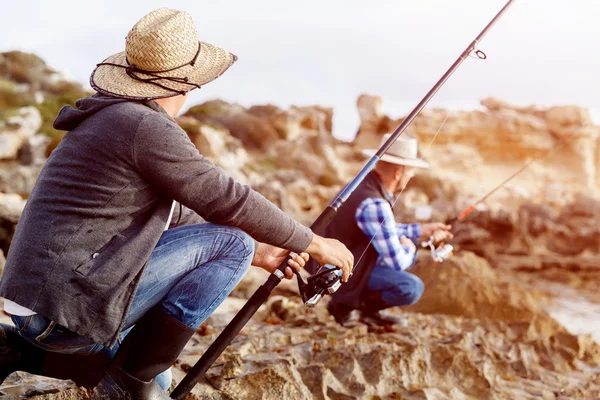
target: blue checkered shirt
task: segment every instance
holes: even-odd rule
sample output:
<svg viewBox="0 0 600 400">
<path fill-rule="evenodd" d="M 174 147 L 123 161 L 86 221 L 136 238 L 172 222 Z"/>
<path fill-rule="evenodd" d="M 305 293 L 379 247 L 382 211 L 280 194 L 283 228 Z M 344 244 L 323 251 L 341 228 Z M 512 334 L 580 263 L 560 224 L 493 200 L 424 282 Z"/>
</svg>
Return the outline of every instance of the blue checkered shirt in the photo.
<svg viewBox="0 0 600 400">
<path fill-rule="evenodd" d="M 379 256 L 376 262 L 376 266 L 383 266 L 401 271 L 410 268 L 413 264 L 416 258 L 416 252 L 411 250 L 408 246 L 400 244 L 400 236 L 405 236 L 414 242 L 417 247 L 421 233 L 421 224 L 402 224 L 396 223 L 390 203 L 384 199 L 380 198 L 368 198 L 361 203 L 355 214 L 358 226 L 369 238 L 372 238 L 372 243 Z"/>
</svg>

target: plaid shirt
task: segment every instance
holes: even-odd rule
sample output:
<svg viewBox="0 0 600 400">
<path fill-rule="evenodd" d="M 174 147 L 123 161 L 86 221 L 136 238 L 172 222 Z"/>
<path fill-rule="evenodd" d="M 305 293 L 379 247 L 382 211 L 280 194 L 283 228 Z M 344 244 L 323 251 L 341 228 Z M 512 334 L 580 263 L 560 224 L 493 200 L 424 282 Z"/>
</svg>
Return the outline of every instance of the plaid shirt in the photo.
<svg viewBox="0 0 600 400">
<path fill-rule="evenodd" d="M 379 198 L 368 198 L 361 203 L 355 214 L 358 226 L 369 238 L 372 238 L 372 243 L 379 255 L 375 266 L 383 266 L 401 271 L 410 268 L 413 264 L 416 258 L 416 251 L 412 251 L 408 246 L 401 244 L 399 238 L 405 236 L 418 246 L 418 240 L 421 235 L 421 224 L 400 224 L 396 223 L 391 206 L 386 200 Z"/>
</svg>

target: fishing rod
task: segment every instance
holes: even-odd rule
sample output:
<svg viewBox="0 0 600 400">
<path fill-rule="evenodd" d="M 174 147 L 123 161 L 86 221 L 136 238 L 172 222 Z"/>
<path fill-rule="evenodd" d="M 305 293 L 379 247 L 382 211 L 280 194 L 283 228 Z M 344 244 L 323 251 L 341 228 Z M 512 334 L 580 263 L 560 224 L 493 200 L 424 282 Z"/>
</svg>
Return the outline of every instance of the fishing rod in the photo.
<svg viewBox="0 0 600 400">
<path fill-rule="evenodd" d="M 502 182 L 470 206 L 468 207 L 457 216 L 446 223 L 451 226 L 454 223 L 462 220 L 474 210 L 475 210 L 478 205 L 484 202 L 500 189 L 530 166 L 533 162 L 544 160 L 559 150 L 566 142 L 564 137 L 559 140 L 560 145 L 554 147 L 541 157 L 537 157 L 532 159 L 527 162 Z M 453 255 L 453 245 L 441 243 L 437 249 L 434 244 L 434 236 L 432 235 L 428 241 L 421 243 L 422 247 L 425 248 L 429 247 L 433 261 L 437 263 L 441 263 L 446 259 Z"/>
<path fill-rule="evenodd" d="M 446 223 L 450 225 L 462 220 L 474 210 L 475 210 L 477 206 L 485 201 L 506 184 L 526 169 L 534 162 L 539 159 L 534 158 L 526 163 L 520 168 L 501 183 L 495 187 L 481 198 L 467 208 L 458 215 Z M 441 263 L 448 258 L 453 255 L 453 246 L 449 244 L 441 244 L 436 248 L 434 241 L 434 236 L 432 235 L 428 241 L 421 243 L 423 248 L 429 248 L 431 252 L 431 257 L 435 263 Z M 545 158 L 550 154 L 546 154 L 543 158 Z"/>
<path fill-rule="evenodd" d="M 338 210 L 393 144 L 431 99 L 471 53 L 481 59 L 486 59 L 486 54 L 476 48 L 478 44 L 515 1 L 509 0 L 461 54 L 412 111 L 394 131 L 389 138 L 378 150 L 355 177 L 335 198 L 316 219 L 310 228 L 315 233 L 322 233 L 336 215 Z M 170 397 L 176 400 L 182 400 L 193 388 L 214 362 L 251 318 L 285 276 L 284 272 L 287 267 L 288 256 L 270 276 L 264 284 L 258 288 L 252 296 L 205 352 L 199 360 L 174 390 Z M 328 269 L 310 277 L 305 283 L 298 273 L 296 274 L 303 299 L 307 305 L 315 305 L 325 293 L 333 293 L 340 286 L 341 274 L 339 269 Z"/>
<path fill-rule="evenodd" d="M 541 161 L 547 158 L 561 148 L 567 142 L 563 138 L 559 140 L 560 145 L 556 146 L 541 157 L 537 157 L 530 160 L 508 177 L 501 183 L 495 187 L 481 198 L 474 203 L 448 222 L 450 225 L 454 223 L 462 220 L 474 210 L 480 204 L 484 202 L 496 192 L 521 173 L 525 170 L 532 164 L 537 161 Z"/>
</svg>

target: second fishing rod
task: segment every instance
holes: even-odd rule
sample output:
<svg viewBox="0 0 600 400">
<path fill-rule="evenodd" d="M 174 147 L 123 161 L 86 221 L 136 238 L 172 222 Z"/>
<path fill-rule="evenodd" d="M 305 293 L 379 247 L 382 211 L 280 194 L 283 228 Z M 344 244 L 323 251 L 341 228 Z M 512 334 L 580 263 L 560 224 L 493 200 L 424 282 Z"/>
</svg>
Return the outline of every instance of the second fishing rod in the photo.
<svg viewBox="0 0 600 400">
<path fill-rule="evenodd" d="M 499 184 L 493 188 L 478 200 L 447 222 L 448 225 L 452 225 L 465 219 L 469 214 L 475 210 L 478 205 L 483 203 L 504 186 L 519 175 L 535 162 L 538 162 L 548 158 L 562 148 L 566 142 L 565 137 L 558 142 L 556 146 L 541 156 L 532 158 L 512 174 Z M 434 262 L 442 262 L 453 254 L 453 245 L 442 243 L 437 249 L 434 245 L 434 238 L 432 235 L 428 241 L 421 243 L 422 247 L 431 249 L 431 256 Z"/>
</svg>

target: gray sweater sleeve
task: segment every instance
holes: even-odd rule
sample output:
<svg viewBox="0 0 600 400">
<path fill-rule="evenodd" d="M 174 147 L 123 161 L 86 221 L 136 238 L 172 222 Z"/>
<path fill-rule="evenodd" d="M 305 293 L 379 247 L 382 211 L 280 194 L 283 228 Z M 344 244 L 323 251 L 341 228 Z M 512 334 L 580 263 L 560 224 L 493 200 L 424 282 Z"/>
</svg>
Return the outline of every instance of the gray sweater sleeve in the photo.
<svg viewBox="0 0 600 400">
<path fill-rule="evenodd" d="M 147 180 L 177 201 L 191 209 L 207 221 L 223 225 L 239 227 L 258 241 L 297 252 L 303 252 L 312 240 L 313 235 L 311 230 L 294 220 L 257 192 L 229 177 L 223 170 L 201 155 L 187 135 L 174 120 L 165 115 L 157 113 L 150 113 L 143 118 L 138 126 L 133 142 L 132 155 L 136 167 Z"/>
</svg>

